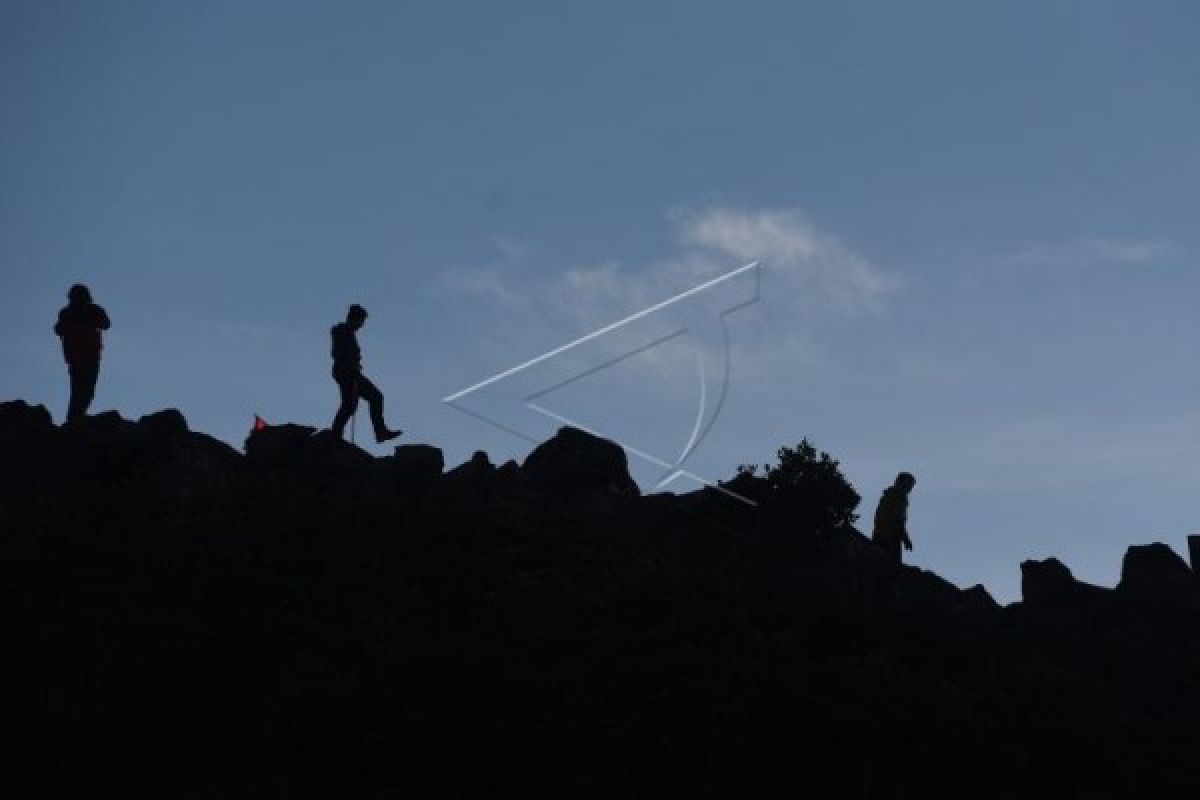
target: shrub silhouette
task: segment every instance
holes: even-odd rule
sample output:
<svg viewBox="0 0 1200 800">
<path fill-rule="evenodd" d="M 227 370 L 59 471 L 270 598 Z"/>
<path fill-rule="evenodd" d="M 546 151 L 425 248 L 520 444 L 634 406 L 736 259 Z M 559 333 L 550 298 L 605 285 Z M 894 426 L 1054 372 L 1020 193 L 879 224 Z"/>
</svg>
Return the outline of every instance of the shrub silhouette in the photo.
<svg viewBox="0 0 1200 800">
<path fill-rule="evenodd" d="M 750 499 L 787 514 L 806 529 L 816 531 L 852 525 L 859 518 L 855 511 L 862 498 L 841 472 L 839 462 L 827 453 L 817 450 L 805 437 L 794 447 L 782 447 L 777 451 L 778 464 L 764 464 L 760 474 L 758 465 L 744 464 L 739 466 L 736 477 L 723 485 Z"/>
</svg>

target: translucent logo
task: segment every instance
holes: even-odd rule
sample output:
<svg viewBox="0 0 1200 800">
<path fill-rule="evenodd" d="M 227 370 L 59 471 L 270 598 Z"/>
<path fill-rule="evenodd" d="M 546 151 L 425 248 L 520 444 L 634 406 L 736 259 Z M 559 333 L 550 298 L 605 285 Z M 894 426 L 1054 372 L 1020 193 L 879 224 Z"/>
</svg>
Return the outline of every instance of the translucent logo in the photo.
<svg viewBox="0 0 1200 800">
<path fill-rule="evenodd" d="M 487 378 L 442 399 L 445 404 L 536 445 L 548 419 L 616 442 L 629 454 L 657 468 L 656 490 L 683 476 L 753 505 L 752 501 L 683 468 L 685 463 L 713 428 L 724 406 L 731 375 L 731 352 L 727 316 L 759 301 L 759 262 L 752 262 L 705 282 Z M 683 336 L 696 372 L 696 408 L 687 438 L 672 455 L 651 453 L 631 442 L 590 427 L 546 406 L 544 399 L 548 394 Z"/>
</svg>

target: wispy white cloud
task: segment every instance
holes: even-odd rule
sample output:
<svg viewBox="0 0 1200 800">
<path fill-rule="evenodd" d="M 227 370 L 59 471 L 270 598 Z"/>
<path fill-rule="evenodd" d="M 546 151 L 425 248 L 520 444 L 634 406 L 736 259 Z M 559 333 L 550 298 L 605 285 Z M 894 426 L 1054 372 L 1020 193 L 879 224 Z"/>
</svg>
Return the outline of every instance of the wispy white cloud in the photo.
<svg viewBox="0 0 1200 800">
<path fill-rule="evenodd" d="M 821 360 L 816 334 L 829 319 L 880 315 L 898 282 L 838 238 L 817 228 L 799 208 L 748 210 L 717 208 L 696 212 L 678 212 L 668 215 L 675 227 L 678 253 L 636 268 L 615 259 L 594 265 L 574 265 L 552 274 L 516 262 L 533 248 L 492 239 L 505 260 L 489 268 L 452 270 L 442 274 L 442 288 L 459 296 L 475 297 L 505 312 L 520 314 L 525 326 L 532 320 L 572 337 L 625 317 L 751 261 L 761 262 L 762 294 L 756 312 L 763 337 L 770 337 L 771 347 L 763 349 L 761 340 L 735 345 L 740 373 L 762 373 L 778 363 L 813 366 Z M 675 365 L 692 371 L 695 364 Z"/>
<path fill-rule="evenodd" d="M 639 269 L 628 269 L 615 260 L 593 267 L 577 267 L 566 270 L 548 286 L 548 294 L 560 307 L 577 308 L 588 321 L 595 321 L 597 313 L 630 312 L 754 260 L 762 264 L 766 304 L 780 306 L 771 310 L 785 316 L 809 316 L 816 311 L 850 314 L 881 312 L 887 295 L 898 283 L 836 237 L 818 230 L 798 208 L 752 211 L 723 208 L 688 214 L 674 214 L 680 251 L 677 255 Z"/>
<path fill-rule="evenodd" d="M 795 209 L 765 211 L 749 213 L 725 209 L 707 211 L 687 221 L 683 229 L 682 237 L 685 242 L 726 252 L 743 259 L 767 258 L 788 263 L 802 262 L 816 256 L 820 248 L 817 243 L 818 235 L 800 212 Z"/>
<path fill-rule="evenodd" d="M 1058 267 L 1096 265 L 1127 265 L 1132 266 L 1150 264 L 1172 254 L 1176 249 L 1168 242 L 1157 240 L 1122 240 L 1099 237 L 1081 237 L 1067 242 L 1035 245 L 1019 251 L 1007 257 L 1002 261 L 1023 266 Z"/>
<path fill-rule="evenodd" d="M 437 282 L 433 289 L 438 292 L 498 306 L 507 311 L 518 310 L 527 307 L 532 298 L 522 274 L 526 264 L 535 254 L 535 248 L 528 242 L 507 234 L 497 233 L 488 237 L 488 242 L 495 248 L 496 254 L 492 264 L 485 267 L 456 267 L 444 269 L 439 272 Z"/>
<path fill-rule="evenodd" d="M 865 311 L 880 312 L 885 295 L 896 286 L 896 282 L 834 236 L 818 231 L 799 209 L 788 209 L 747 212 L 718 208 L 688 219 L 681 233 L 684 243 L 728 255 L 739 261 L 760 260 L 770 270 L 777 272 L 789 288 L 816 293 L 820 299 L 831 302 L 845 312 Z"/>
<path fill-rule="evenodd" d="M 617 262 L 609 262 L 592 267 L 577 267 L 568 269 L 556 280 L 549 284 L 547 293 L 551 298 L 560 299 L 589 300 L 597 301 L 605 305 L 615 302 L 619 303 L 628 301 L 636 291 L 636 287 L 632 286 Z"/>
<path fill-rule="evenodd" d="M 507 309 L 518 309 L 524 307 L 530 299 L 526 293 L 517 289 L 499 270 L 476 268 L 459 268 L 442 271 L 439 276 L 439 288 L 456 295 L 479 299 L 491 303 L 496 303 Z"/>
<path fill-rule="evenodd" d="M 1147 241 L 1125 242 L 1113 240 L 1092 238 L 1084 240 L 1084 246 L 1092 251 L 1097 257 L 1110 262 L 1126 264 L 1140 264 L 1154 261 L 1170 253 L 1173 249 L 1168 243 L 1157 241 Z"/>
<path fill-rule="evenodd" d="M 596 265 L 573 265 L 549 278 L 522 276 L 509 266 L 450 270 L 442 274 L 445 288 L 470 294 L 486 295 L 509 304 L 548 302 L 558 305 L 573 298 L 581 309 L 594 308 L 597 302 L 623 304 L 628 311 L 660 294 L 686 289 L 691 281 L 709 278 L 750 261 L 761 262 L 771 282 L 786 289 L 805 293 L 805 297 L 844 312 L 879 311 L 888 292 L 897 287 L 895 281 L 837 238 L 816 228 L 801 210 L 795 208 L 751 211 L 721 208 L 695 213 L 673 215 L 681 251 L 670 258 L 638 268 L 628 268 L 615 259 Z M 495 235 L 489 238 L 506 262 L 522 262 L 534 252 L 534 247 L 511 236 Z"/>
<path fill-rule="evenodd" d="M 494 234 L 488 239 L 504 257 L 513 261 L 519 261 L 530 257 L 535 249 L 527 242 L 507 234 Z"/>
</svg>

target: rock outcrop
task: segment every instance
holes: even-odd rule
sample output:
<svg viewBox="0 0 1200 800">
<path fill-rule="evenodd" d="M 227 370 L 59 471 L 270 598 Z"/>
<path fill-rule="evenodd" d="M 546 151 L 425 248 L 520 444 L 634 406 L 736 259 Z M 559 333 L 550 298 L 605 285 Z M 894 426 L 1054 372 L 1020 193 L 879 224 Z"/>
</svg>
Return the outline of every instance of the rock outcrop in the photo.
<svg viewBox="0 0 1200 800">
<path fill-rule="evenodd" d="M 37 432 L 47 432 L 54 427 L 51 415 L 43 405 L 32 406 L 21 400 L 0 403 L 0 434 L 15 435 L 27 435 Z"/>
<path fill-rule="evenodd" d="M 637 485 L 630 476 L 625 452 L 619 445 L 592 435 L 573 427 L 564 426 L 549 440 L 535 447 L 522 464 L 522 470 L 532 479 L 558 494 L 567 495 L 586 490 L 597 490 L 616 494 L 635 495 L 639 493 Z"/>
<path fill-rule="evenodd" d="M 437 447 L 405 444 L 383 459 L 306 426 L 274 425 L 249 435 L 245 455 L 190 428 L 180 412 L 165 411 L 131 422 L 112 411 L 59 428 L 42 408 L 4 402 L 0 407 L 0 594 L 5 599 L 5 673 L 0 699 L 18 737 L 6 750 L 5 790 L 10 796 L 229 797 L 462 797 L 512 793 L 584 798 L 642 796 L 797 797 L 830 787 L 845 797 L 1190 797 L 1200 792 L 1195 730 L 1200 714 L 1200 617 L 1194 572 L 1163 544 L 1131 547 L 1114 590 L 1082 583 L 1056 558 L 1021 564 L 1023 601 L 1001 608 L 981 586 L 962 590 L 931 572 L 890 563 L 860 532 L 804 505 L 848 496 L 849 484 L 762 493 L 763 481 L 744 475 L 738 485 L 769 500 L 755 507 L 712 488 L 685 494 L 638 495 L 618 445 L 566 428 L 524 460 L 496 466 L 483 451 L 448 471 Z"/>
<path fill-rule="evenodd" d="M 1069 569 L 1057 559 L 1049 558 L 1041 561 L 1029 560 L 1021 563 L 1022 589 L 1023 602 L 1031 608 L 1050 609 L 1080 607 L 1099 602 L 1106 592 L 1099 587 L 1076 580 Z"/>
<path fill-rule="evenodd" d="M 423 444 L 408 444 L 395 447 L 392 459 L 392 468 L 401 479 L 423 483 L 427 483 L 435 480 L 442 475 L 445 466 L 443 453 L 439 448 Z"/>
<path fill-rule="evenodd" d="M 1128 549 L 1123 560 L 1120 582 L 1117 587 L 1117 591 L 1135 598 L 1169 603 L 1176 606 L 1186 604 L 1200 607 L 1200 582 L 1184 560 L 1164 543 L 1152 543 L 1145 545 L 1133 546 Z"/>
</svg>

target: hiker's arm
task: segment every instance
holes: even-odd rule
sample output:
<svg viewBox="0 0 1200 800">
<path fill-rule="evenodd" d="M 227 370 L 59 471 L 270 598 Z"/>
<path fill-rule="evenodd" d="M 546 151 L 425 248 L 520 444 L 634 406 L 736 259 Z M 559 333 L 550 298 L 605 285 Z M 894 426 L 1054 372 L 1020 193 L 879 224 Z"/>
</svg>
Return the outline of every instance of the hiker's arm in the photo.
<svg viewBox="0 0 1200 800">
<path fill-rule="evenodd" d="M 96 327 L 101 330 L 108 330 L 111 326 L 110 320 L 107 314 L 103 308 L 95 304 L 94 309 L 94 317 Z"/>
</svg>

